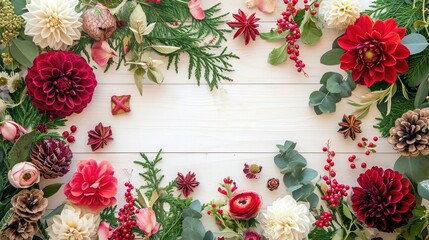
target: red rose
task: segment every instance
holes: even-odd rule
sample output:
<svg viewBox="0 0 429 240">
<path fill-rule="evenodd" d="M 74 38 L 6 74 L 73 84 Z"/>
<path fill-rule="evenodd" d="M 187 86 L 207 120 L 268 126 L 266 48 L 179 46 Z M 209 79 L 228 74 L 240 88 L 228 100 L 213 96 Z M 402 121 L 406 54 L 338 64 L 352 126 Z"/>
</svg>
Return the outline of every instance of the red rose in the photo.
<svg viewBox="0 0 429 240">
<path fill-rule="evenodd" d="M 92 69 L 82 57 L 72 52 L 60 51 L 49 51 L 49 52 L 41 54 L 34 59 L 34 63 L 32 67 L 28 69 L 28 73 L 25 79 L 29 95 L 37 108 L 43 111 L 47 111 L 51 114 L 61 117 L 69 116 L 73 113 L 80 113 L 92 99 L 93 93 L 97 83 L 95 76 Z"/>
<path fill-rule="evenodd" d="M 344 35 L 338 39 L 338 45 L 346 51 L 340 58 L 340 67 L 344 70 L 351 70 L 353 81 L 364 84 L 370 87 L 376 82 L 384 81 L 391 84 L 395 83 L 398 73 L 405 73 L 408 69 L 408 65 L 405 59 L 411 54 L 406 46 L 401 43 L 401 39 L 405 36 L 406 28 L 399 28 L 395 20 L 391 18 L 384 21 L 378 20 L 374 22 L 368 15 L 363 15 L 352 25 L 348 26 Z"/>
<path fill-rule="evenodd" d="M 257 193 L 253 192 L 242 192 L 240 193 L 234 193 L 229 200 L 228 204 L 229 206 L 229 212 L 231 216 L 238 219 L 242 219 L 247 220 L 252 218 L 256 216 L 258 213 L 261 207 L 262 203 L 262 201 L 260 197 Z"/>
</svg>

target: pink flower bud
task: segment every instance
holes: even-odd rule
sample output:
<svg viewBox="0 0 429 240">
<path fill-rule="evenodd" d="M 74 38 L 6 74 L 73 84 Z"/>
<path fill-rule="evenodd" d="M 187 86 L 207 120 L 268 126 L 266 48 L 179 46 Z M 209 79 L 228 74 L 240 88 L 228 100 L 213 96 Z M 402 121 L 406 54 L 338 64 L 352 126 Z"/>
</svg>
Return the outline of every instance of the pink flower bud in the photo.
<svg viewBox="0 0 429 240">
<path fill-rule="evenodd" d="M 205 17 L 205 13 L 201 6 L 201 0 L 190 0 L 188 4 L 189 10 L 194 19 L 201 20 L 203 20 Z"/>
<path fill-rule="evenodd" d="M 102 67 L 106 65 L 109 61 L 113 57 L 118 55 L 117 52 L 112 49 L 109 45 L 107 41 L 103 40 L 102 41 L 98 41 L 93 44 L 91 50 L 91 56 L 94 61 L 100 66 Z"/>
<path fill-rule="evenodd" d="M 98 239 L 101 240 L 108 240 L 112 237 L 113 231 L 111 228 L 109 223 L 107 222 L 101 222 L 97 231 Z"/>
<path fill-rule="evenodd" d="M 152 209 L 148 208 L 143 208 L 145 209 L 140 209 L 140 210 L 136 215 L 136 219 L 137 225 L 141 230 L 145 232 L 147 238 L 157 232 L 160 226 L 160 225 L 156 220 L 155 212 Z"/>
<path fill-rule="evenodd" d="M 18 134 L 21 132 L 25 134 L 27 132 L 22 126 L 17 123 L 13 121 L 6 121 L 8 122 L 4 122 L 0 127 L 0 132 L 3 137 L 3 140 L 9 140 L 11 141 L 15 139 L 17 134 Z"/>
<path fill-rule="evenodd" d="M 16 188 L 27 188 L 40 181 L 40 174 L 38 170 L 34 164 L 29 162 L 20 162 L 13 166 L 13 167 L 8 173 L 8 177 L 10 184 Z"/>
</svg>

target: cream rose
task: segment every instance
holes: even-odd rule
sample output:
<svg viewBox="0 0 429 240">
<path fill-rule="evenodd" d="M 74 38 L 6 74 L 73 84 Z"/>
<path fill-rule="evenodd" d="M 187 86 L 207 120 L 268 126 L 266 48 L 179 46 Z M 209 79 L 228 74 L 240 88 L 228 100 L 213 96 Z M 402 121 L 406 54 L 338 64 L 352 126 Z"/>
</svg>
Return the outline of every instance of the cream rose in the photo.
<svg viewBox="0 0 429 240">
<path fill-rule="evenodd" d="M 34 164 L 29 162 L 21 162 L 15 165 L 14 165 L 12 169 L 8 172 L 8 177 L 10 184 L 16 188 L 27 188 L 40 181 L 40 174 L 38 170 Z"/>
</svg>

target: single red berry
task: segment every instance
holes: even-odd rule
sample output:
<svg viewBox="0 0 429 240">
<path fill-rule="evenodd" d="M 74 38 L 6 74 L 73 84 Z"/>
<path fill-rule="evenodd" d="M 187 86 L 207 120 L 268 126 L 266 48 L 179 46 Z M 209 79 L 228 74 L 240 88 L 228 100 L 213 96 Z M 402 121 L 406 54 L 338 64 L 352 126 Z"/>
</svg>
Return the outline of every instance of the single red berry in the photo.
<svg viewBox="0 0 429 240">
<path fill-rule="evenodd" d="M 330 176 L 333 177 L 337 176 L 336 175 L 335 171 L 333 170 L 330 171 Z"/>
<path fill-rule="evenodd" d="M 324 147 L 322 148 L 323 152 L 325 152 L 329 149 L 326 147 Z"/>
<path fill-rule="evenodd" d="M 330 154 L 331 157 L 334 157 L 335 156 L 335 152 L 333 151 L 331 151 Z"/>
<path fill-rule="evenodd" d="M 373 139 L 374 141 L 378 141 L 378 137 L 376 136 L 374 136 Z"/>
<path fill-rule="evenodd" d="M 364 161 L 362 164 L 361 162 L 361 167 L 364 168 L 368 167 L 367 166 L 367 165 Z"/>
<path fill-rule="evenodd" d="M 368 140 L 364 137 L 362 137 L 362 141 L 364 141 L 364 142 Z"/>
<path fill-rule="evenodd" d="M 357 145 L 358 147 L 362 147 L 363 146 L 362 143 L 358 143 Z"/>
<path fill-rule="evenodd" d="M 70 131 L 73 133 L 77 131 L 77 127 L 74 125 L 73 124 L 70 128 Z"/>
<path fill-rule="evenodd" d="M 75 142 L 75 137 L 73 136 L 68 136 L 67 139 L 68 142 L 71 143 Z"/>
<path fill-rule="evenodd" d="M 63 137 L 66 138 L 69 136 L 69 132 L 68 131 L 64 131 L 62 134 Z"/>
<path fill-rule="evenodd" d="M 350 168 L 353 169 L 357 168 L 356 167 L 356 166 L 353 162 L 351 165 L 350 163 Z"/>
<path fill-rule="evenodd" d="M 221 221 L 219 221 L 215 224 L 220 225 L 222 224 Z"/>
<path fill-rule="evenodd" d="M 369 156 L 367 155 L 370 155 L 370 151 L 366 151 L 365 154 L 365 155 Z"/>
<path fill-rule="evenodd" d="M 207 214 L 210 215 L 211 215 L 211 211 L 207 211 Z"/>
<path fill-rule="evenodd" d="M 316 15 L 317 13 L 317 11 L 316 10 L 312 10 L 311 13 L 312 15 Z"/>
<path fill-rule="evenodd" d="M 351 155 L 348 159 L 349 162 L 353 162 L 355 160 Z"/>
<path fill-rule="evenodd" d="M 330 168 L 330 166 L 329 165 L 325 165 L 324 168 L 327 172 Z"/>
<path fill-rule="evenodd" d="M 320 6 L 321 5 L 317 2 L 315 2 L 314 4 L 314 8 L 315 6 L 316 8 Z"/>
<path fill-rule="evenodd" d="M 374 143 L 371 142 L 367 145 L 372 148 L 373 146 L 374 148 Z"/>
</svg>

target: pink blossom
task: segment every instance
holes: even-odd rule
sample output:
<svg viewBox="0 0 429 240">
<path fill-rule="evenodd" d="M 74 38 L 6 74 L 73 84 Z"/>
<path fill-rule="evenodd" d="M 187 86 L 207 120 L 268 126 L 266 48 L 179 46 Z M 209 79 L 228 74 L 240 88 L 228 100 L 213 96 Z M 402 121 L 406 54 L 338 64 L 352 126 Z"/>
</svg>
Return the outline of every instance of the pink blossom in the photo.
<svg viewBox="0 0 429 240">
<path fill-rule="evenodd" d="M 13 121 L 5 121 L 0 127 L 0 132 L 3 137 L 3 140 L 9 140 L 11 141 L 15 139 L 18 133 L 19 134 L 21 132 L 25 134 L 28 132 L 22 127 L 22 126 L 17 123 Z"/>
<path fill-rule="evenodd" d="M 101 222 L 97 231 L 98 239 L 101 240 L 109 240 L 112 236 L 114 230 L 111 228 L 109 223 L 107 222 Z"/>
<path fill-rule="evenodd" d="M 8 179 L 10 183 L 10 184 L 16 188 L 27 188 L 40 181 L 40 174 L 37 168 L 33 163 L 27 162 L 20 162 L 13 166 L 13 167 L 8 173 Z"/>
<path fill-rule="evenodd" d="M 201 6 L 201 0 L 190 0 L 188 4 L 188 5 L 190 12 L 194 19 L 201 20 L 203 20 L 205 17 L 205 13 Z"/>
<path fill-rule="evenodd" d="M 109 45 L 107 41 L 103 40 L 102 41 L 98 41 L 93 44 L 91 50 L 91 54 L 92 58 L 98 65 L 102 67 L 106 65 L 109 61 L 109 60 L 115 56 L 118 56 L 117 52 L 112 49 Z"/>
<path fill-rule="evenodd" d="M 145 232 L 147 238 L 148 237 L 149 237 L 157 232 L 160 226 L 160 225 L 156 220 L 155 212 L 152 209 L 148 208 L 143 208 L 145 209 L 140 209 L 136 216 L 137 225 L 141 230 Z"/>
<path fill-rule="evenodd" d="M 256 7 L 262 12 L 265 13 L 273 13 L 277 3 L 277 0 L 249 0 L 251 1 L 246 1 L 249 8 Z"/>
</svg>

